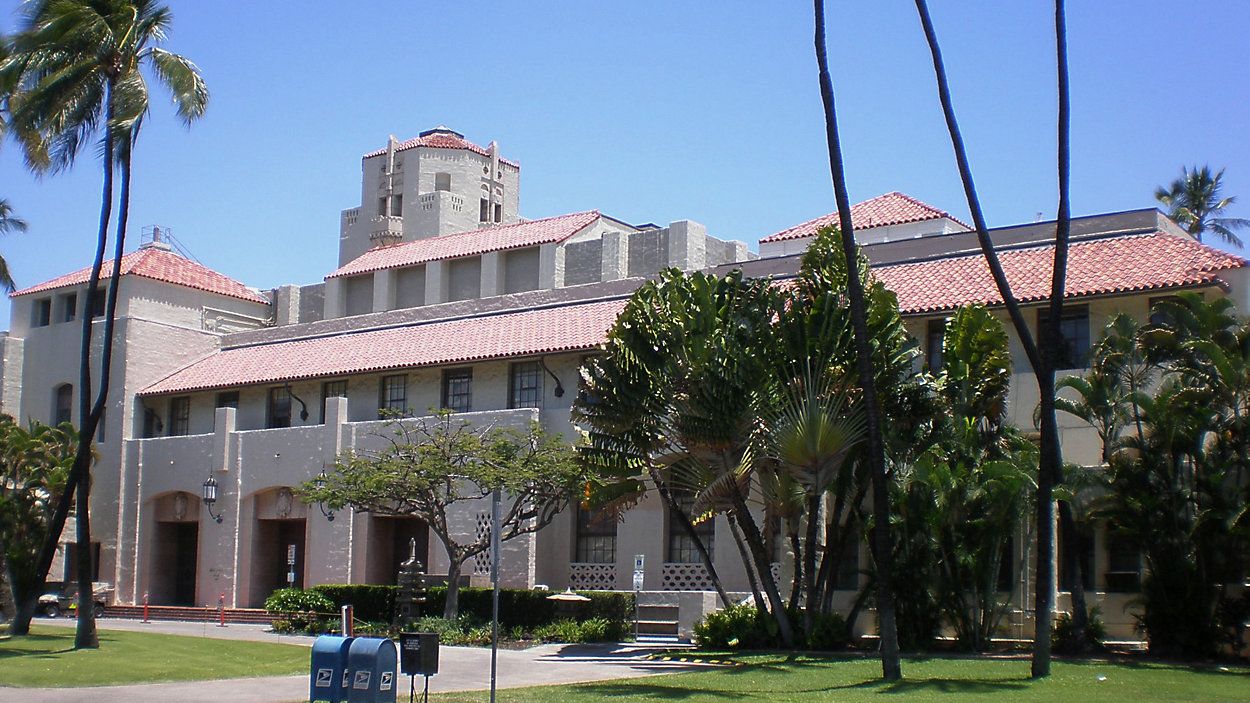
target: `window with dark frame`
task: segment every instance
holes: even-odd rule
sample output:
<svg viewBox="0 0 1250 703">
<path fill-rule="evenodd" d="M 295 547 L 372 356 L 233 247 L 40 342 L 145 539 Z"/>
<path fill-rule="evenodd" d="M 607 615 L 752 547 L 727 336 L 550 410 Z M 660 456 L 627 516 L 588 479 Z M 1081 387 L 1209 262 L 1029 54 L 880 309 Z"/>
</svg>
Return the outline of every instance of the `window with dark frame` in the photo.
<svg viewBox="0 0 1250 703">
<path fill-rule="evenodd" d="M 578 506 L 576 519 L 575 554 L 574 561 L 581 563 L 614 563 L 616 559 L 616 546 L 617 520 L 614 514 L 588 510 Z"/>
<path fill-rule="evenodd" d="M 536 361 L 514 363 L 510 365 L 510 379 L 509 408 L 538 408 L 542 407 L 543 383 L 543 373 L 541 363 Z"/>
<path fill-rule="evenodd" d="M 34 301 L 34 307 L 32 319 L 32 327 L 38 327 L 48 326 L 51 322 L 52 308 L 52 300 L 49 298 L 45 298 Z"/>
<path fill-rule="evenodd" d="M 1162 303 L 1177 303 L 1179 299 L 1175 296 L 1160 296 L 1148 298 L 1149 316 L 1149 323 L 1152 325 L 1162 325 L 1172 323 L 1172 316 L 1165 310 L 1158 306 Z"/>
<path fill-rule="evenodd" d="M 285 428 L 291 426 L 291 396 L 285 386 L 271 387 L 268 394 L 267 413 L 267 428 Z"/>
<path fill-rule="evenodd" d="M 183 436 L 189 434 L 190 396 L 178 396 L 170 399 L 170 404 L 168 430 L 169 436 Z"/>
<path fill-rule="evenodd" d="M 77 293 L 70 293 L 62 296 L 62 304 L 61 319 L 62 322 L 71 322 L 76 319 L 77 297 Z"/>
<path fill-rule="evenodd" d="M 1107 592 L 1118 593 L 1132 593 L 1140 591 L 1142 563 L 1140 550 L 1127 540 L 1113 532 L 1107 534 L 1107 551 L 1108 567 L 1105 579 Z"/>
<path fill-rule="evenodd" d="M 98 288 L 92 303 L 92 317 L 95 318 L 103 317 L 105 314 L 107 299 L 107 288 Z"/>
<path fill-rule="evenodd" d="M 484 223 L 489 221 L 490 204 L 488 198 L 480 198 L 479 221 Z"/>
<path fill-rule="evenodd" d="M 943 318 L 928 320 L 927 327 L 925 354 L 925 363 L 928 370 L 934 373 L 940 370 L 943 364 L 943 355 L 944 339 L 947 320 Z"/>
<path fill-rule="evenodd" d="M 407 414 L 407 375 L 392 375 L 383 377 L 380 382 L 379 401 L 379 415 L 383 416 L 394 413 Z"/>
<path fill-rule="evenodd" d="M 700 563 L 701 559 L 693 538 L 681 526 L 679 518 L 670 512 L 666 524 L 668 533 L 666 561 L 670 563 Z M 693 526 L 695 530 L 710 555 L 714 555 L 715 528 L 714 519 L 709 519 Z M 691 518 L 695 500 L 694 496 L 684 491 L 674 494 L 680 508 L 687 518 Z"/>
<path fill-rule="evenodd" d="M 847 538 L 840 555 L 834 588 L 839 591 L 858 591 L 860 574 L 860 540 L 857 534 L 853 531 Z"/>
<path fill-rule="evenodd" d="M 1085 591 L 1093 591 L 1095 587 L 1095 579 L 1093 571 L 1094 538 L 1092 530 L 1088 524 L 1074 521 L 1072 531 L 1062 520 L 1059 524 L 1059 538 L 1056 545 L 1059 574 L 1059 590 L 1063 592 L 1071 592 L 1076 582 L 1075 571 L 1079 559 L 1083 585 Z M 1076 550 L 1068 548 L 1072 544 Z"/>
<path fill-rule="evenodd" d="M 322 389 L 320 422 L 324 424 L 326 420 L 326 408 L 328 399 L 336 397 L 347 397 L 347 380 L 334 380 L 323 383 Z"/>
<path fill-rule="evenodd" d="M 52 420 L 52 425 L 57 426 L 63 423 L 72 422 L 73 388 L 71 384 L 62 384 L 55 389 L 54 398 L 54 410 Z"/>
<path fill-rule="evenodd" d="M 472 410 L 472 368 L 461 368 L 444 371 L 442 380 L 441 407 L 456 412 L 468 412 Z"/>
<path fill-rule="evenodd" d="M 502 220 L 502 204 L 496 203 L 494 206 L 494 222 L 499 224 Z"/>
<path fill-rule="evenodd" d="M 239 391 L 225 391 L 217 393 L 215 403 L 215 408 L 233 408 L 237 409 L 239 405 Z"/>
<path fill-rule="evenodd" d="M 1059 324 L 1062 341 L 1055 370 L 1084 369 L 1088 364 L 1090 348 L 1090 328 L 1089 311 L 1087 306 L 1066 306 Z M 1048 312 L 1047 308 L 1040 308 L 1037 316 L 1039 337 L 1044 340 L 1047 328 Z"/>
</svg>

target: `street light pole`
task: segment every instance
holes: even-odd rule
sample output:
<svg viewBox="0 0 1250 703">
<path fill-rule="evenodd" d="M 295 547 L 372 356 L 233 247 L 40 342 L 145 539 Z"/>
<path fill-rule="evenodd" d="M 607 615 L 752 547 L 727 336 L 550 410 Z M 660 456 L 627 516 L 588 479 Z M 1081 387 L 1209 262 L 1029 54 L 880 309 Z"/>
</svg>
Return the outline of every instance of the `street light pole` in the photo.
<svg viewBox="0 0 1250 703">
<path fill-rule="evenodd" d="M 490 693 L 489 699 L 490 703 L 496 703 L 496 688 L 499 612 L 500 525 L 501 499 L 501 489 L 497 487 L 492 494 L 491 526 L 492 600 L 492 635 L 491 658 Z"/>
</svg>

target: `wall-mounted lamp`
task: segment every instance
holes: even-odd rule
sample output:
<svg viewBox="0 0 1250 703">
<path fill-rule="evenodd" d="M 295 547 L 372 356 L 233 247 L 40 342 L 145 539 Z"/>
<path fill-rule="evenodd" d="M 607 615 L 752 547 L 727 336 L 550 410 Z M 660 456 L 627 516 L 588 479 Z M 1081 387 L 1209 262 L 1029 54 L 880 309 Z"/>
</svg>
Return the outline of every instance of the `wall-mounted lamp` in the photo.
<svg viewBox="0 0 1250 703">
<path fill-rule="evenodd" d="M 290 397 L 296 400 L 301 405 L 300 418 L 302 422 L 306 422 L 308 420 L 309 414 L 306 403 L 298 396 L 293 391 L 289 381 L 285 383 L 285 389 Z"/>
<path fill-rule="evenodd" d="M 219 525 L 223 520 L 223 516 L 219 514 L 214 514 L 213 507 L 217 500 L 217 493 L 218 485 L 216 480 L 210 475 L 203 484 L 203 494 L 202 499 L 210 515 Z"/>
<path fill-rule="evenodd" d="M 325 488 L 327 476 L 324 467 L 320 473 L 314 481 L 314 487 L 319 492 Z M 335 514 L 333 510 L 327 510 L 323 501 L 318 501 L 318 507 L 327 520 L 332 522 L 335 518 Z"/>
<path fill-rule="evenodd" d="M 539 357 L 539 363 L 543 369 L 555 382 L 554 396 L 558 398 L 563 396 L 565 391 L 559 378 L 547 367 L 544 357 Z"/>
</svg>

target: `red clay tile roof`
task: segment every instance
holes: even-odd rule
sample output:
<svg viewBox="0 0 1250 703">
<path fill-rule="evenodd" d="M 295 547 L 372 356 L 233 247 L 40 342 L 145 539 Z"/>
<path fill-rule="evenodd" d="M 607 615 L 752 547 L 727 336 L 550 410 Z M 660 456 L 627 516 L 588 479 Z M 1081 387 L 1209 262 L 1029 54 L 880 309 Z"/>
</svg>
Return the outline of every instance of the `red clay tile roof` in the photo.
<svg viewBox="0 0 1250 703">
<path fill-rule="evenodd" d="M 1065 297 L 1071 298 L 1219 284 L 1218 271 L 1247 266 L 1245 260 L 1185 238 L 1165 233 L 1154 233 L 1075 242 L 1070 246 Z M 908 314 L 944 311 L 966 304 L 1001 305 L 1002 301 L 982 255 L 977 253 L 947 258 L 875 267 L 872 273 L 888 288 L 897 294 L 902 312 Z M 1054 246 L 1039 246 L 1023 249 L 1001 251 L 999 258 L 1016 297 L 1022 303 L 1049 299 Z"/>
<path fill-rule="evenodd" d="M 419 147 L 455 149 L 466 150 L 484 156 L 489 156 L 489 152 L 484 148 L 465 139 L 459 134 L 444 128 L 440 128 L 422 133 L 417 137 L 396 144 L 396 153 L 406 150 Z M 365 154 L 362 158 L 369 158 L 386 154 L 388 149 L 382 148 Z M 519 168 L 519 163 L 500 157 L 500 162 Z"/>
<path fill-rule="evenodd" d="M 411 241 L 372 249 L 328 275 L 326 279 L 365 273 L 385 269 L 417 265 L 424 262 L 476 255 L 490 252 L 564 241 L 601 217 L 599 211 L 589 211 L 507 225 L 501 225 L 460 233 Z"/>
<path fill-rule="evenodd" d="M 964 224 L 947 213 L 900 192 L 891 192 L 851 206 L 852 224 L 857 231 L 887 226 L 946 218 L 966 228 Z M 838 212 L 833 212 L 760 239 L 761 244 L 815 236 L 821 228 L 838 224 Z"/>
<path fill-rule="evenodd" d="M 190 365 L 144 389 L 142 396 L 353 374 L 589 349 L 599 345 L 628 300 L 622 298 L 556 307 L 366 331 L 223 350 Z"/>
<path fill-rule="evenodd" d="M 120 272 L 122 276 L 130 275 L 182 286 L 257 303 L 268 304 L 269 300 L 242 283 L 170 251 L 150 246 L 122 256 Z M 47 291 L 85 283 L 89 280 L 90 266 L 45 282 L 14 292 L 12 297 Z M 112 259 L 104 261 L 101 275 L 106 278 L 111 269 Z"/>
</svg>

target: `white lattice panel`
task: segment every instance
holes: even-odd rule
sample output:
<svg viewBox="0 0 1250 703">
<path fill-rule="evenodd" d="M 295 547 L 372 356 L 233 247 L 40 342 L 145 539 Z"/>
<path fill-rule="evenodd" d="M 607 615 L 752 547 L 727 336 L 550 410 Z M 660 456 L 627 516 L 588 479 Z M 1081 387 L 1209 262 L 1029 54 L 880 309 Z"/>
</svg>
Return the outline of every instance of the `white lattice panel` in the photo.
<svg viewBox="0 0 1250 703">
<path fill-rule="evenodd" d="M 616 590 L 616 564 L 604 563 L 571 563 L 569 584 L 571 588 L 579 590 Z"/>
<path fill-rule="evenodd" d="M 491 554 L 489 549 L 474 556 L 474 575 L 481 576 L 489 576 L 491 567 Z M 491 530 L 491 515 L 488 513 L 479 513 L 477 517 L 477 526 L 476 535 L 479 540 L 489 537 Z"/>
<path fill-rule="evenodd" d="M 715 590 L 712 582 L 704 565 L 700 563 L 663 563 L 661 574 L 661 590 L 668 591 L 694 591 Z"/>
<path fill-rule="evenodd" d="M 773 582 L 780 589 L 781 581 L 781 562 L 772 562 L 770 566 L 770 575 Z"/>
</svg>

